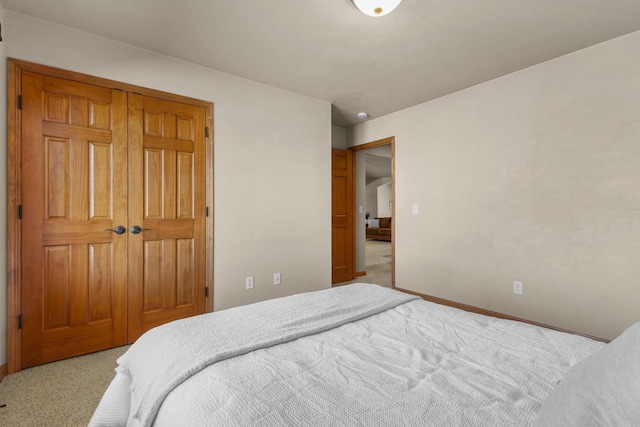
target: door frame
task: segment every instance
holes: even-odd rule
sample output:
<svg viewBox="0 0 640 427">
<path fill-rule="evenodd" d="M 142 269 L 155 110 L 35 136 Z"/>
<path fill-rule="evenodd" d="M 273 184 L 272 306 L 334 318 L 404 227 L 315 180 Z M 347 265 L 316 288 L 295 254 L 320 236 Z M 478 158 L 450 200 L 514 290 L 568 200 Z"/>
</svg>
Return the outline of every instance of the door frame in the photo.
<svg viewBox="0 0 640 427">
<path fill-rule="evenodd" d="M 348 148 L 355 153 L 369 149 L 387 145 L 390 145 L 391 151 L 391 162 L 392 196 L 394 211 L 395 212 L 397 208 L 396 197 L 395 157 L 395 136 L 388 137 L 367 143 L 351 147 Z M 391 247 L 392 251 L 391 256 L 391 286 L 394 290 L 396 288 L 395 279 L 395 264 L 396 260 L 395 253 L 395 226 L 397 219 L 391 221 Z M 354 190 L 352 206 L 354 210 L 357 210 L 356 203 L 356 195 L 357 191 Z M 354 155 L 354 177 L 357 176 L 356 169 L 356 158 Z M 356 263 L 357 253 L 354 253 L 354 268 Z M 354 178 L 354 188 L 357 188 L 357 180 Z M 356 233 L 356 227 L 354 227 L 354 236 Z M 392 218 L 396 216 L 392 212 Z M 356 235 L 354 240 L 357 239 L 357 235 Z M 356 217 L 357 213 L 353 215 Z"/>
<path fill-rule="evenodd" d="M 208 129 L 205 136 L 206 176 L 206 204 L 207 208 L 205 245 L 206 249 L 206 285 L 208 293 L 206 299 L 205 312 L 213 312 L 213 234 L 214 230 L 213 139 L 213 102 L 206 101 L 97 77 L 20 60 L 9 58 L 9 67 L 7 97 L 7 249 L 7 320 L 8 338 L 7 342 L 8 360 L 8 373 L 14 373 L 21 370 L 21 332 L 19 328 L 19 317 L 21 313 L 21 240 L 22 236 L 19 209 L 21 205 L 21 125 L 22 115 L 19 105 L 19 97 L 21 93 L 21 73 L 25 71 L 84 83 L 182 103 L 205 108 L 205 125 Z"/>
</svg>

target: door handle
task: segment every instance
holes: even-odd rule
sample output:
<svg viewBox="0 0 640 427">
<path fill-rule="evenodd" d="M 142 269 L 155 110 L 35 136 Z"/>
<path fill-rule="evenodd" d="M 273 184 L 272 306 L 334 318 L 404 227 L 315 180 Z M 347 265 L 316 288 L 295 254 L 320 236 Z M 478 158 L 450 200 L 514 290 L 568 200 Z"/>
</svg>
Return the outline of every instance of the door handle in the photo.
<svg viewBox="0 0 640 427">
<path fill-rule="evenodd" d="M 144 228 L 144 229 L 137 225 L 135 225 L 130 228 L 130 232 L 133 234 L 137 234 L 142 233 L 140 232 L 147 230 L 151 230 L 148 228 Z"/>
<path fill-rule="evenodd" d="M 106 229 L 103 231 L 110 231 L 120 235 L 124 234 L 126 232 L 126 228 L 124 227 L 125 226 L 119 225 L 114 228 L 116 229 Z"/>
</svg>

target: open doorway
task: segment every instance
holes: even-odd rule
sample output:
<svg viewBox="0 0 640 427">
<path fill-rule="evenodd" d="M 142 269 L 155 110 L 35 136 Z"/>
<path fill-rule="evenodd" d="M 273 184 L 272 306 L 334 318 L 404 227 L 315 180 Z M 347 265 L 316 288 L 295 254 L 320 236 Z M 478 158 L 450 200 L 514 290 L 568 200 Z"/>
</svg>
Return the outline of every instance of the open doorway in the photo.
<svg viewBox="0 0 640 427">
<path fill-rule="evenodd" d="M 355 153 L 354 200 L 353 207 L 355 211 L 354 219 L 355 225 L 355 279 L 340 284 L 359 282 L 373 283 L 388 287 L 395 287 L 395 270 L 394 217 L 393 213 L 395 200 L 394 138 L 392 137 L 350 148 Z"/>
<path fill-rule="evenodd" d="M 392 259 L 393 235 L 392 231 L 394 198 L 392 164 L 392 144 L 386 144 L 361 150 L 356 153 L 356 215 L 357 219 L 356 258 L 356 274 L 363 273 L 362 281 L 373 283 L 388 287 L 392 287 Z M 362 231 L 358 232 L 364 224 L 364 240 L 362 236 Z M 364 222 L 362 217 L 364 211 Z"/>
</svg>

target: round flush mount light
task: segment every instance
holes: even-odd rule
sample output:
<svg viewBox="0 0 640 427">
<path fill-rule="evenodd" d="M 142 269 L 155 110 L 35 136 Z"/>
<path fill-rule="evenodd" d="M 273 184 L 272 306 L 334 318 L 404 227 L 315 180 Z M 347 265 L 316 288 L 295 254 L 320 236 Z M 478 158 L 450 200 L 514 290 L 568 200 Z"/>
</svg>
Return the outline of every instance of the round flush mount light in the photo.
<svg viewBox="0 0 640 427">
<path fill-rule="evenodd" d="M 361 120 L 367 119 L 369 117 L 367 113 L 365 112 L 360 112 L 357 114 L 357 118 Z"/>
<path fill-rule="evenodd" d="M 383 16 L 391 12 L 400 4 L 401 0 L 352 0 L 352 3 L 361 11 L 368 16 L 377 17 Z"/>
</svg>

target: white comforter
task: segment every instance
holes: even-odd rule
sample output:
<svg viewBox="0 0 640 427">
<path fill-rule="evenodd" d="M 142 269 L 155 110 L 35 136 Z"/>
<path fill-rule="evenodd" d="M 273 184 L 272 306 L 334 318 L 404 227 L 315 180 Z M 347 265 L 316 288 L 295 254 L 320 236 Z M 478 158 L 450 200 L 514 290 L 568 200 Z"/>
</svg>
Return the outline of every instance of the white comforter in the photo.
<svg viewBox="0 0 640 427">
<path fill-rule="evenodd" d="M 175 375 L 157 383 L 171 388 L 165 393 L 152 384 L 143 386 L 129 383 L 136 375 L 130 362 L 126 371 L 120 366 L 118 375 L 107 395 L 123 396 L 118 388 L 132 387 L 134 392 L 144 389 L 160 399 L 158 413 L 141 418 L 140 396 L 133 398 L 129 418 L 129 425 L 135 425 L 143 419 L 154 421 L 156 426 L 254 425 L 285 426 L 325 425 L 348 426 L 430 425 L 437 426 L 531 426 L 542 401 L 563 376 L 567 369 L 602 345 L 588 339 L 519 323 L 476 315 L 418 300 L 402 303 L 398 300 L 388 308 L 370 316 L 358 315 L 359 319 L 312 334 L 275 345 L 238 353 L 233 357 L 216 359 L 215 363 L 199 363 L 203 370 L 178 382 Z M 357 302 L 360 308 L 372 305 L 361 300 L 370 294 L 392 299 L 404 295 L 397 292 L 358 284 L 339 296 L 348 305 Z M 99 407 L 92 425 L 111 425 L 103 419 Z M 144 361 L 144 346 L 139 346 L 139 362 Z M 315 313 L 313 322 L 326 317 L 320 313 Z M 156 378 L 165 376 L 153 368 L 145 372 L 156 372 Z M 100 407 L 110 406 L 104 400 Z"/>
</svg>

